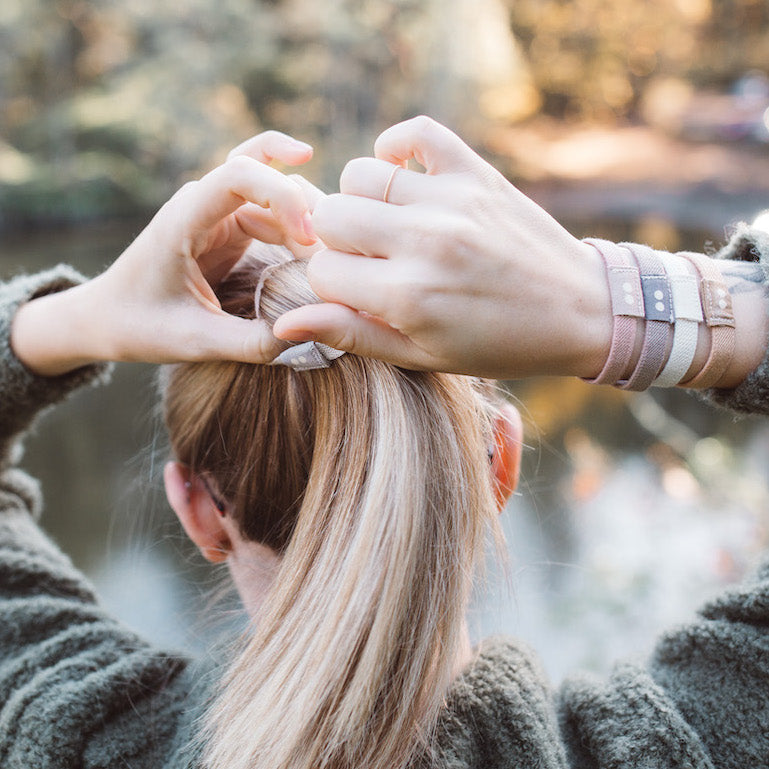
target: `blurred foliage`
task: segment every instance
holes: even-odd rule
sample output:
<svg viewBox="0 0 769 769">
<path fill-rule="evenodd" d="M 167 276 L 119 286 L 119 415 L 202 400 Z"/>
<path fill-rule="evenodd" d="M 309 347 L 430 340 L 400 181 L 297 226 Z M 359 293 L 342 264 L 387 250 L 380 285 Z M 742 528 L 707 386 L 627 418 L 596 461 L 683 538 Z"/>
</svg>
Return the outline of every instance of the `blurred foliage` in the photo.
<svg viewBox="0 0 769 769">
<path fill-rule="evenodd" d="M 124 4 L 109 0 L 4 0 L 0 8 L 0 214 L 6 226 L 136 213 L 159 205 L 183 179 L 222 160 L 228 149 L 266 126 L 293 133 L 321 148 L 314 171 L 321 184 L 335 184 L 342 163 L 353 154 L 370 153 L 374 136 L 386 126 L 422 110 L 451 121 L 450 110 L 441 103 L 442 93 L 461 95 L 445 81 L 447 49 L 435 58 L 433 54 L 451 29 L 433 24 L 441 4 L 416 0 L 332 0 L 328 2 L 247 0 L 181 0 L 169 6 L 142 0 Z M 470 7 L 467 0 L 454 0 L 449 5 Z"/>
<path fill-rule="evenodd" d="M 537 116 L 608 125 L 645 120 L 674 134 L 687 124 L 680 112 L 691 109 L 694 91 L 722 91 L 751 69 L 769 73 L 769 4 L 764 0 L 261 0 L 177 0 L 172 4 L 137 0 L 1 0 L 0 13 L 0 230 L 144 214 L 161 204 L 180 183 L 222 160 L 228 149 L 262 128 L 281 129 L 317 146 L 307 174 L 331 190 L 346 159 L 370 151 L 376 134 L 395 121 L 424 111 L 449 124 L 475 145 L 497 152 L 501 167 L 520 176 L 525 160 L 548 185 L 569 166 L 581 201 L 587 189 L 579 164 L 609 181 L 595 198 L 604 216 L 621 182 L 633 187 L 621 223 L 591 220 L 592 235 L 650 242 L 670 248 L 701 248 L 707 235 L 680 229 L 681 212 L 650 183 L 644 194 L 657 205 L 639 218 L 638 176 L 627 177 L 627 158 L 650 168 L 657 186 L 662 164 L 691 188 L 703 189 L 703 176 L 682 163 L 680 141 L 661 154 L 659 144 L 623 139 L 609 148 L 605 131 L 547 139 L 555 120 L 509 126 Z M 620 599 L 629 606 L 628 625 L 636 636 L 639 614 L 655 616 L 654 591 L 679 609 L 678 596 L 692 593 L 688 582 L 658 568 L 659 553 L 679 568 L 678 544 L 696 542 L 696 519 L 720 510 L 726 525 L 712 530 L 711 541 L 729 555 L 732 523 L 745 518 L 743 541 L 765 544 L 769 435 L 698 405 L 676 392 L 630 400 L 623 394 L 564 380 L 515 384 L 529 422 L 523 484 L 526 506 L 516 519 L 547 542 L 533 561 L 553 565 L 583 557 L 578 571 L 565 574 L 565 592 L 555 592 L 552 581 L 531 600 L 533 618 L 560 613 L 555 623 L 543 623 L 538 644 L 564 659 L 563 615 L 584 614 L 585 650 L 605 657 L 606 624 L 585 602 L 616 615 Z M 143 371 L 123 368 L 112 387 L 67 404 L 50 418 L 48 431 L 30 446 L 30 465 L 49 491 L 51 528 L 81 564 L 99 564 L 110 519 L 104 509 L 126 510 L 128 525 L 153 502 L 145 484 L 127 494 L 128 458 L 157 438 L 140 416 L 151 412 L 152 395 L 141 396 Z M 64 259 L 93 274 L 129 241 L 132 233 L 110 226 L 108 234 L 83 228 L 72 234 L 27 233 L 2 249 L 3 270 L 30 269 Z M 709 153 L 694 161 L 722 179 L 725 167 L 742 177 L 764 173 L 752 154 L 742 165 Z M 695 510 L 670 534 L 648 523 L 648 511 L 668 519 L 676 504 Z M 726 219 L 718 198 L 715 213 L 699 199 L 687 202 L 719 229 Z M 625 471 L 626 453 L 645 451 L 647 464 L 634 475 Z M 562 204 L 559 218 L 586 217 L 573 198 Z M 596 502 L 592 529 L 583 529 L 588 503 Z M 652 533 L 645 540 L 631 527 L 635 519 Z M 610 179 L 610 156 L 626 170 Z M 495 125 L 500 128 L 496 150 L 489 138 Z M 743 509 L 762 510 L 758 524 Z M 146 601 L 146 594 L 131 581 L 131 592 Z M 736 508 L 724 505 L 725 491 L 736 500 Z M 74 527 L 59 509 L 78 515 Z M 628 559 L 626 541 L 641 555 Z M 731 570 L 733 557 L 713 573 Z M 628 488 L 638 511 L 627 507 Z M 629 520 L 631 534 L 617 531 Z M 555 599 L 557 611 L 541 608 Z"/>
<path fill-rule="evenodd" d="M 0 227 L 12 228 L 145 213 L 159 205 L 181 182 L 221 161 L 229 148 L 267 126 L 292 133 L 316 146 L 317 156 L 307 171 L 316 182 L 333 189 L 344 161 L 371 151 L 373 139 L 386 126 L 423 111 L 449 124 L 478 147 L 493 125 L 505 125 L 541 113 L 562 118 L 608 122 L 637 116 L 651 93 L 664 106 L 677 93 L 670 83 L 720 88 L 752 68 L 764 68 L 769 58 L 769 6 L 762 0 L 356 0 L 181 0 L 169 5 L 142 0 L 2 0 L 0 18 Z"/>
<path fill-rule="evenodd" d="M 680 79 L 697 87 L 724 88 L 751 69 L 766 70 L 769 59 L 769 4 L 762 0 L 530 0 L 508 0 L 513 31 L 523 50 L 544 112 L 555 117 L 584 120 L 610 121 L 636 115 L 648 87 L 668 79 Z"/>
</svg>

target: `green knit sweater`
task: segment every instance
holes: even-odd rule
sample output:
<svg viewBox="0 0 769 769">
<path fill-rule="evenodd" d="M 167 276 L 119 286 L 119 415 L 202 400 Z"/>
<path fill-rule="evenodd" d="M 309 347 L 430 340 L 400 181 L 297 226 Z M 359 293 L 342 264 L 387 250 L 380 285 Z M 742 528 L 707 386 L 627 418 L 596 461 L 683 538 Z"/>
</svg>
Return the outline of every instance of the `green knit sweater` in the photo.
<svg viewBox="0 0 769 769">
<path fill-rule="evenodd" d="M 206 677 L 193 661 L 152 647 L 105 612 L 87 582 L 35 523 L 42 503 L 37 483 L 15 467 L 20 457 L 19 439 L 40 411 L 62 399 L 73 389 L 105 380 L 105 367 L 92 366 L 59 378 L 36 378 L 21 365 L 8 346 L 10 322 L 19 304 L 43 293 L 60 290 L 81 280 L 70 268 L 60 267 L 35 276 L 18 278 L 0 287 L 0 672 L 0 767 L 7 769 L 116 769 L 172 769 L 195 766 L 197 757 L 189 745 L 206 699 Z M 738 769 L 769 767 L 769 563 L 752 580 L 703 608 L 695 621 L 663 636 L 647 665 L 620 664 L 608 678 L 574 677 L 555 692 L 549 687 L 531 651 L 514 639 L 493 639 L 483 644 L 475 663 L 452 685 L 430 752 L 418 764 L 448 769 L 547 768 L 731 767 Z M 743 411 L 769 412 L 769 365 L 767 361 L 735 391 L 711 393 L 711 399 Z M 724 252 L 731 258 L 769 261 L 769 237 L 743 228 Z"/>
</svg>

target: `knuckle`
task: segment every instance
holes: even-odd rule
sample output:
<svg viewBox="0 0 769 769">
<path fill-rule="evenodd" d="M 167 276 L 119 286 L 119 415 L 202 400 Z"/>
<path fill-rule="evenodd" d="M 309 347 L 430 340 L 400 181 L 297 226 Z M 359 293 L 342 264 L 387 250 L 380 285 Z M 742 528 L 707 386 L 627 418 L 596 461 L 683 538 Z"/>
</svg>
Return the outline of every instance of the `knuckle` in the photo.
<svg viewBox="0 0 769 769">
<path fill-rule="evenodd" d="M 313 225 L 317 228 L 325 227 L 330 222 L 342 199 L 341 193 L 334 193 L 323 197 L 316 202 L 313 213 Z"/>
<path fill-rule="evenodd" d="M 223 167 L 225 168 L 228 173 L 236 177 L 241 177 L 247 175 L 253 170 L 255 161 L 247 155 L 241 154 L 237 154 L 228 158 Z"/>
<path fill-rule="evenodd" d="M 255 140 L 260 143 L 266 143 L 271 142 L 285 138 L 285 134 L 273 129 L 268 129 L 256 135 Z"/>
<path fill-rule="evenodd" d="M 354 158 L 347 162 L 344 167 L 340 176 L 340 189 L 342 194 L 351 188 L 357 188 L 358 182 L 361 178 L 365 178 L 367 167 L 370 163 L 368 159 L 364 158 Z"/>
<path fill-rule="evenodd" d="M 422 114 L 423 115 L 416 116 L 413 120 L 413 125 L 415 130 L 420 136 L 427 137 L 431 136 L 435 131 L 438 125 L 434 119 L 426 115 Z"/>
<path fill-rule="evenodd" d="M 328 252 L 320 251 L 312 256 L 306 268 L 306 273 L 308 281 L 313 291 L 322 299 L 328 300 L 330 298 L 328 294 L 325 290 L 325 281 L 328 258 Z"/>
<path fill-rule="evenodd" d="M 414 217 L 407 228 L 403 230 L 409 242 L 405 245 L 407 249 L 413 251 L 412 255 L 416 257 L 423 255 L 432 255 L 445 249 L 447 242 L 450 238 L 455 217 L 447 215 L 444 212 L 425 208 L 419 212 L 414 211 Z"/>
<path fill-rule="evenodd" d="M 447 241 L 449 245 L 443 255 L 446 262 L 453 264 L 466 261 L 478 252 L 483 234 L 479 223 L 471 217 L 455 217 L 447 227 Z"/>
<path fill-rule="evenodd" d="M 479 224 L 472 216 L 460 215 L 456 213 L 433 212 L 416 221 L 413 226 L 411 247 L 414 257 L 423 257 L 431 263 L 444 268 L 465 260 L 467 256 L 478 249 L 483 234 Z"/>
<path fill-rule="evenodd" d="M 300 210 L 306 207 L 304 195 L 301 187 L 297 182 L 287 177 L 278 177 L 276 180 L 277 184 L 271 195 L 271 208 L 277 207 Z"/>
<path fill-rule="evenodd" d="M 358 350 L 359 344 L 358 336 L 356 330 L 352 324 L 345 324 L 343 327 L 334 329 L 327 338 L 326 343 L 335 348 L 350 351 Z"/>
<path fill-rule="evenodd" d="M 465 186 L 459 191 L 457 196 L 460 210 L 470 216 L 477 214 L 483 211 L 487 204 L 487 194 L 484 188 L 480 185 L 471 183 Z"/>
<path fill-rule="evenodd" d="M 272 360 L 278 355 L 285 344 L 276 338 L 272 333 L 270 328 L 262 321 L 252 321 L 252 327 L 249 334 L 244 337 L 241 346 L 241 360 L 252 362 L 264 362 Z"/>
<path fill-rule="evenodd" d="M 467 239 L 472 228 L 472 221 L 471 217 L 454 215 L 445 219 L 442 225 L 442 230 L 445 240 L 450 243 L 462 243 Z"/>
<path fill-rule="evenodd" d="M 412 328 L 420 326 L 424 318 L 425 309 L 430 293 L 426 285 L 422 281 L 412 278 L 411 280 L 399 282 L 388 287 L 385 291 L 385 297 L 387 304 L 390 308 L 392 316 L 396 320 L 399 327 L 407 327 Z"/>
</svg>

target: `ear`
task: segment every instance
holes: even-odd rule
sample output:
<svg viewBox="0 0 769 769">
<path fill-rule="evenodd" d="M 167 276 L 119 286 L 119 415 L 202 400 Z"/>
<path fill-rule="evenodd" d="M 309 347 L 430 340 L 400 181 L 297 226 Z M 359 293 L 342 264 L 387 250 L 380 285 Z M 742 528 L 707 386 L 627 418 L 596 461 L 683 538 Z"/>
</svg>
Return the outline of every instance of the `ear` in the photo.
<svg viewBox="0 0 769 769">
<path fill-rule="evenodd" d="M 213 563 L 220 563 L 226 560 L 232 547 L 228 533 L 223 525 L 220 513 L 204 484 L 189 468 L 180 463 L 172 461 L 164 466 L 164 482 L 167 499 L 187 534 L 199 549 L 204 558 Z"/>
<path fill-rule="evenodd" d="M 518 483 L 522 450 L 523 433 L 522 422 L 518 411 L 512 404 L 506 404 L 501 410 L 494 422 L 494 449 L 491 468 L 495 495 L 499 511 L 501 512 Z"/>
</svg>

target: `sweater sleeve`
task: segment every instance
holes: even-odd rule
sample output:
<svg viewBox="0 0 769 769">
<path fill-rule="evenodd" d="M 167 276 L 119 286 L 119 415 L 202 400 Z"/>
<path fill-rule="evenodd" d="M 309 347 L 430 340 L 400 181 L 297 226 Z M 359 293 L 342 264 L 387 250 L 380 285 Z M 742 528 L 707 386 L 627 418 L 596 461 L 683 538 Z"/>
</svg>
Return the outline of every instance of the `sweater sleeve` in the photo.
<svg viewBox="0 0 769 769">
<path fill-rule="evenodd" d="M 736 412 L 751 414 L 769 414 L 769 339 L 766 354 L 760 365 L 741 383 L 732 390 L 712 389 L 703 393 L 701 396 L 713 403 Z M 769 292 L 769 232 L 742 223 L 737 228 L 730 241 L 716 256 L 716 258 L 759 263 L 764 271 L 764 290 Z"/>
<path fill-rule="evenodd" d="M 714 766 L 734 767 L 767 766 L 769 752 L 769 561 L 752 578 L 706 605 L 700 612 L 697 620 L 665 635 L 657 646 L 650 668 L 655 681 L 664 688 L 680 713 L 706 746 Z"/>
<path fill-rule="evenodd" d="M 10 769 L 116 766 L 161 767 L 175 747 L 177 727 L 189 689 L 185 676 L 186 659 L 154 649 L 114 619 L 100 606 L 88 581 L 35 523 L 42 503 L 37 483 L 13 465 L 19 459 L 18 441 L 40 411 L 59 401 L 77 387 L 102 382 L 107 376 L 106 366 L 89 366 L 58 378 L 38 377 L 26 369 L 14 355 L 9 343 L 10 325 L 17 306 L 33 297 L 66 288 L 82 280 L 76 272 L 63 266 L 35 276 L 22 276 L 0 286 L 0 766 Z"/>
<path fill-rule="evenodd" d="M 88 366 L 58 377 L 46 377 L 36 376 L 25 367 L 13 353 L 10 343 L 10 330 L 15 313 L 20 305 L 34 298 L 69 288 L 83 281 L 83 277 L 69 266 L 61 265 L 52 269 L 32 276 L 22 275 L 0 286 L 0 395 L 0 469 L 7 467 L 18 458 L 14 448 L 17 438 L 30 426 L 36 415 L 46 408 L 62 400 L 72 391 L 88 383 L 100 384 L 108 378 L 108 367 L 104 365 Z"/>
<path fill-rule="evenodd" d="M 765 566 L 750 580 L 705 606 L 694 620 L 664 634 L 647 664 L 626 663 L 618 665 L 607 680 L 585 675 L 569 679 L 558 694 L 564 740 L 573 769 L 601 766 L 687 767 L 735 769 L 769 766 L 769 566 Z"/>
</svg>

